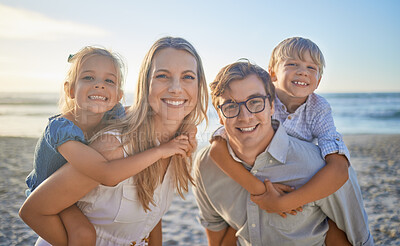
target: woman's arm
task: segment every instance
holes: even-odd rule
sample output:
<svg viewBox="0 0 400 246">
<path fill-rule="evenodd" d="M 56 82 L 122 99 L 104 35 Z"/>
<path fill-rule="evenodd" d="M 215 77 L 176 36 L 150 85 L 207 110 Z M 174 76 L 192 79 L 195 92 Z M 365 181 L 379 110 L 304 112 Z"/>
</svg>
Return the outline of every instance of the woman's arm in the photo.
<svg viewBox="0 0 400 246">
<path fill-rule="evenodd" d="M 160 220 L 156 226 L 153 229 L 150 233 L 149 238 L 149 246 L 162 246 L 162 220 Z"/>
<path fill-rule="evenodd" d="M 61 220 L 58 214 L 75 203 L 90 191 L 96 187 L 99 183 L 80 172 L 71 165 L 67 163 L 48 178 L 34 190 L 24 203 L 19 212 L 20 216 L 24 222 L 34 230 L 37 234 L 50 243 L 54 245 L 66 245 L 67 241 L 67 237 L 65 229 Z M 93 148 L 101 153 L 108 159 L 123 158 L 123 152 L 119 142 L 114 136 L 108 135 L 91 144 Z"/>
<path fill-rule="evenodd" d="M 169 157 L 176 154 L 186 157 L 186 153 L 189 149 L 190 144 L 187 136 L 181 135 L 170 141 L 169 142 L 126 158 L 121 158 L 112 161 L 108 161 L 91 146 L 85 145 L 77 141 L 69 141 L 58 147 L 58 150 L 71 165 L 87 176 L 102 184 L 109 186 L 114 186 L 120 182 L 130 177 L 135 175 L 160 159 Z M 100 143 L 103 147 L 103 151 L 111 151 L 120 145 L 118 140 L 113 137 L 118 144 L 119 145 L 109 146 L 109 149 L 104 149 L 104 141 L 109 142 L 105 136 L 112 136 L 110 135 L 105 135 L 98 138 L 94 144 Z"/>
</svg>

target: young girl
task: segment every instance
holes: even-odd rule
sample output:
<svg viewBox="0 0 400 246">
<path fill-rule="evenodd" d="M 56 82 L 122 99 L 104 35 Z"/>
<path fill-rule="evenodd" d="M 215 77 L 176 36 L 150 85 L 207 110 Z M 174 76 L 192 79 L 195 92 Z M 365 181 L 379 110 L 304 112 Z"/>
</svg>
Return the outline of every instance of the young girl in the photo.
<svg viewBox="0 0 400 246">
<path fill-rule="evenodd" d="M 101 128 L 108 123 L 103 118 L 118 118 L 118 109 L 124 111 L 121 105 L 117 104 L 122 97 L 123 63 L 118 56 L 105 49 L 93 47 L 85 47 L 68 59 L 71 64 L 64 87 L 64 98 L 60 100 L 62 114 L 49 118 L 49 123 L 37 145 L 34 160 L 34 169 L 26 179 L 29 189 L 27 193 L 33 192 L 43 181 L 68 161 L 70 163 L 84 174 L 105 185 L 115 185 L 119 182 L 141 171 L 159 159 L 168 157 L 175 154 L 186 156 L 186 152 L 191 149 L 188 142 L 188 137 L 184 135 L 177 137 L 169 142 L 127 159 L 108 163 L 101 154 L 86 145 L 86 139 L 90 138 Z M 69 245 L 95 245 L 96 236 L 93 226 L 76 206 L 73 205 L 61 212 L 55 219 L 61 219 L 67 232 Z M 44 238 L 51 244 L 64 245 L 68 241 L 65 233 L 60 237 L 53 235 Z M 41 229 L 33 227 L 38 234 L 42 235 Z M 41 220 L 34 223 L 43 223 Z M 25 214 L 21 217 L 25 220 Z"/>
<path fill-rule="evenodd" d="M 191 160 L 184 155 L 190 148 L 188 138 L 182 134 L 189 134 L 194 125 L 198 125 L 206 116 L 208 97 L 204 73 L 200 57 L 190 43 L 180 38 L 165 37 L 155 43 L 145 57 L 140 72 L 135 103 L 127 112 L 126 118 L 102 131 L 91 145 L 108 159 L 126 158 L 118 161 L 124 164 L 108 168 L 109 172 L 125 174 L 127 178 L 116 185 L 111 186 L 101 185 L 93 179 L 84 174 L 83 170 L 96 171 L 94 165 L 90 168 L 78 168 L 72 162 L 85 158 L 80 150 L 79 156 L 73 156 L 67 159 L 71 164 L 66 164 L 51 176 L 30 195 L 20 210 L 20 217 L 44 239 L 64 244 L 66 240 L 66 232 L 58 216 L 59 213 L 79 200 L 78 205 L 94 226 L 97 236 L 96 245 L 147 245 L 147 241 L 153 245 L 161 245 L 161 218 L 171 204 L 174 187 L 180 195 L 188 191 L 188 183 L 192 181 L 191 172 Z M 141 170 L 145 166 L 150 166 L 134 176 L 129 168 L 129 158 L 143 158 L 135 163 Z M 168 152 L 162 146 L 176 145 L 181 146 Z"/>
</svg>

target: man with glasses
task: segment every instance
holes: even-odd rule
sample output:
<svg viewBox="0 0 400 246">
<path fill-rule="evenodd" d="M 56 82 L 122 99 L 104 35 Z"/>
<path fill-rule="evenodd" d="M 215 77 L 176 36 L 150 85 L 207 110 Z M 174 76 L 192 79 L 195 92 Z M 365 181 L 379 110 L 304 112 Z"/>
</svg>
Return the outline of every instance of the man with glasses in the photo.
<svg viewBox="0 0 400 246">
<path fill-rule="evenodd" d="M 250 200 L 250 194 L 241 186 L 223 172 L 213 161 L 210 157 L 210 145 L 197 154 L 194 166 L 195 187 L 193 189 L 200 212 L 199 217 L 201 224 L 205 227 L 209 245 L 217 245 L 233 243 L 237 240 L 238 245 L 324 245 L 328 227 L 327 216 L 345 231 L 348 239 L 353 242 L 366 242 L 366 245 L 373 245 L 373 241 L 370 237 L 367 218 L 362 203 L 362 196 L 353 169 L 349 167 L 349 180 L 337 192 L 325 198 L 305 205 L 302 212 L 284 218 L 274 213 L 266 213 Z M 288 136 L 284 129 L 278 121 L 271 119 L 274 109 L 275 92 L 268 73 L 263 69 L 248 62 L 240 61 L 224 67 L 218 74 L 214 82 L 210 85 L 213 105 L 217 109 L 221 124 L 225 127 L 226 136 L 229 153 L 236 161 L 241 163 L 248 171 L 262 180 L 267 178 L 273 181 L 296 187 L 302 186 L 325 164 L 318 147 L 311 143 Z"/>
</svg>

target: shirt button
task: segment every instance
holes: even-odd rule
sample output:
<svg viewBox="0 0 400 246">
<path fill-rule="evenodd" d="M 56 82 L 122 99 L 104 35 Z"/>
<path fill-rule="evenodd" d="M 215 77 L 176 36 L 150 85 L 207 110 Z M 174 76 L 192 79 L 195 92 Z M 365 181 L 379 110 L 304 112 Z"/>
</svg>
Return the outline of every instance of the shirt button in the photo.
<svg viewBox="0 0 400 246">
<path fill-rule="evenodd" d="M 255 174 L 259 171 L 256 170 L 253 170 L 252 173 Z"/>
<path fill-rule="evenodd" d="M 270 158 L 269 163 L 273 163 L 273 160 L 271 159 Z"/>
<path fill-rule="evenodd" d="M 291 120 L 292 118 L 292 116 L 288 116 L 288 119 Z"/>
<path fill-rule="evenodd" d="M 336 141 L 339 141 L 341 139 L 337 138 L 336 137 Z"/>
<path fill-rule="evenodd" d="M 254 228 L 257 226 L 254 224 L 250 225 Z"/>
</svg>

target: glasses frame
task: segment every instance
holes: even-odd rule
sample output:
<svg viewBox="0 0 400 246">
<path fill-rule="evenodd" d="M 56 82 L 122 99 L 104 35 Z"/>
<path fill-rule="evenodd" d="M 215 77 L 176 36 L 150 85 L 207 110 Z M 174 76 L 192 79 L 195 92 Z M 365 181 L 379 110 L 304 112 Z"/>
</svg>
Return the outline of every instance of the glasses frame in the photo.
<svg viewBox="0 0 400 246">
<path fill-rule="evenodd" d="M 268 98 L 270 98 L 270 95 L 268 94 L 265 96 L 261 96 L 263 95 L 257 96 L 255 96 L 247 99 L 247 100 L 240 102 L 226 102 L 222 104 L 217 106 L 218 107 L 225 118 L 229 119 L 237 117 L 240 113 L 241 109 L 241 105 L 244 105 L 245 107 L 250 113 L 255 114 L 261 112 L 265 109 L 265 100 Z M 253 112 L 247 107 L 247 103 L 250 99 L 251 100 L 255 98 L 262 98 L 264 103 L 264 104 L 261 110 L 255 111 L 257 112 Z M 239 109 L 237 114 L 234 116 L 229 117 L 225 115 L 225 114 L 222 109 L 223 106 L 231 103 L 235 103 L 237 104 Z"/>
</svg>

